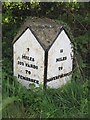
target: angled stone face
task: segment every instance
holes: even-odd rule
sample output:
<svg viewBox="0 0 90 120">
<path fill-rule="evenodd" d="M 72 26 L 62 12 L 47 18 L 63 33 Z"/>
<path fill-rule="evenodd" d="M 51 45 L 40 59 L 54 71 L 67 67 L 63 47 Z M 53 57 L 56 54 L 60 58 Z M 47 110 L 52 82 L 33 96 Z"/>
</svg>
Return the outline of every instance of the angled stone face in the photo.
<svg viewBox="0 0 90 120">
<path fill-rule="evenodd" d="M 52 88 L 58 88 L 65 84 L 68 80 L 70 80 L 72 75 L 71 75 L 73 67 L 73 48 L 72 44 L 68 35 L 64 29 L 61 25 L 55 23 L 55 21 L 49 19 L 43 18 L 32 18 L 32 19 L 27 21 L 21 29 L 23 29 L 18 34 L 14 40 L 13 49 L 14 60 L 13 62 L 14 76 L 16 76 L 18 81 L 23 85 L 29 88 L 29 86 L 33 84 L 37 87 L 38 87 L 41 83 L 43 87 L 45 86 L 47 87 L 48 86 Z M 25 30 L 24 32 L 22 31 Z M 28 25 L 28 29 L 27 27 Z M 56 40 L 55 38 L 56 36 Z"/>
<path fill-rule="evenodd" d="M 47 47 L 50 46 L 57 35 L 60 29 L 61 25 L 55 22 L 56 21 L 48 18 L 42 18 L 32 17 L 34 18 L 30 18 L 26 19 L 22 26 L 20 27 L 19 32 L 18 30 L 16 37 L 15 35 L 14 42 L 16 39 L 23 31 L 24 29 L 25 31 L 26 27 L 30 27 L 37 37 L 41 42 L 45 48 L 49 48 Z"/>
<path fill-rule="evenodd" d="M 72 71 L 73 62 L 72 59 L 73 54 L 72 49 L 72 45 L 69 38 L 68 37 L 64 30 L 62 29 L 59 34 L 58 36 L 50 48 L 48 52 L 48 59 L 47 74 L 47 85 L 50 87 L 57 88 L 61 86 L 67 82 L 70 78 L 71 75 L 70 74 Z"/>
<path fill-rule="evenodd" d="M 18 40 L 14 43 L 13 47 L 14 57 L 13 69 L 14 67 L 14 77 L 15 75 L 18 79 L 18 81 L 28 88 L 30 84 L 34 83 L 37 86 L 39 86 L 39 84 L 43 84 L 44 76 L 44 56 L 45 52 L 44 50 L 33 34 L 29 28 L 17 39 Z"/>
</svg>

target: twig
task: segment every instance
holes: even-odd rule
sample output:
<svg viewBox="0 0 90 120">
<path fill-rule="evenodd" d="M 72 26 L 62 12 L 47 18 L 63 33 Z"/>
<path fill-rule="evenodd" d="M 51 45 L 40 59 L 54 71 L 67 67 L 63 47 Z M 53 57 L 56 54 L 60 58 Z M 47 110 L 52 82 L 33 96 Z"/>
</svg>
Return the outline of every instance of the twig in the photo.
<svg viewBox="0 0 90 120">
<path fill-rule="evenodd" d="M 69 14 L 71 14 L 78 23 L 87 31 L 88 31 L 84 25 L 78 20 L 77 21 L 77 17 L 76 19 L 75 17 L 69 10 L 65 11 Z"/>
<path fill-rule="evenodd" d="M 80 66 L 78 62 L 76 55 L 75 58 L 76 65 L 78 69 L 80 74 L 81 74 L 81 77 L 84 81 L 84 75 L 83 71 Z"/>
</svg>

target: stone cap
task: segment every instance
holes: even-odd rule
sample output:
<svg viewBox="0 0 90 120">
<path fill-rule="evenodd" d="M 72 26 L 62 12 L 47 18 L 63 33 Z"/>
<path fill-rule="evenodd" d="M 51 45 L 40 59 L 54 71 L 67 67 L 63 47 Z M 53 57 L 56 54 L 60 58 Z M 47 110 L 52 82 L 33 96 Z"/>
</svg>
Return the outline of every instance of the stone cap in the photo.
<svg viewBox="0 0 90 120">
<path fill-rule="evenodd" d="M 23 30 L 24 32 L 26 28 L 29 27 L 32 31 L 34 33 L 35 37 L 37 37 L 40 42 L 43 46 L 43 47 L 48 48 L 50 45 L 51 47 L 51 45 L 58 35 L 60 31 L 60 29 L 62 26 L 55 21 L 55 20 L 47 18 L 43 18 L 34 17 L 30 18 L 26 19 L 26 20 L 22 26 L 21 24 L 21 27 L 14 39 L 13 42 L 13 43 L 18 39 L 16 38 L 20 38 L 19 37 L 23 32 Z"/>
</svg>

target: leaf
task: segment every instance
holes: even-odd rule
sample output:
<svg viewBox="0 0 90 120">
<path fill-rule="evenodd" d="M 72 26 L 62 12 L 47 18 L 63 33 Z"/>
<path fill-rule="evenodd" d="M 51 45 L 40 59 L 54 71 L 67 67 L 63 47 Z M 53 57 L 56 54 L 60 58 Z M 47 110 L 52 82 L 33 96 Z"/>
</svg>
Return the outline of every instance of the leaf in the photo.
<svg viewBox="0 0 90 120">
<path fill-rule="evenodd" d="M 10 104 L 17 100 L 17 97 L 13 96 L 14 97 L 8 97 L 2 101 L 2 104 L 0 104 L 0 112 Z"/>
</svg>

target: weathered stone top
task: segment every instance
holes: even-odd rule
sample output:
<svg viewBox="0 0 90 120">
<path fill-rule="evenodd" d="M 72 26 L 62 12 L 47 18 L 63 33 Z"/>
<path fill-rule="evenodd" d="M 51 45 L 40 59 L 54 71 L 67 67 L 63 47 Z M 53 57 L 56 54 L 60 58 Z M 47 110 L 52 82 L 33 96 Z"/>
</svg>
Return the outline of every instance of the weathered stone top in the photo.
<svg viewBox="0 0 90 120">
<path fill-rule="evenodd" d="M 44 47 L 45 46 L 47 49 L 49 47 L 57 36 L 60 30 L 61 26 L 61 25 L 55 22 L 56 21 L 48 18 L 40 18 L 34 17 L 32 18 L 26 19 L 26 21 L 24 23 L 21 27 L 19 31 L 18 32 L 18 33 L 14 39 L 15 42 L 16 38 L 18 38 L 23 31 L 28 27 L 32 28 L 31 29 L 37 37 Z"/>
</svg>

